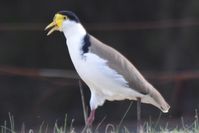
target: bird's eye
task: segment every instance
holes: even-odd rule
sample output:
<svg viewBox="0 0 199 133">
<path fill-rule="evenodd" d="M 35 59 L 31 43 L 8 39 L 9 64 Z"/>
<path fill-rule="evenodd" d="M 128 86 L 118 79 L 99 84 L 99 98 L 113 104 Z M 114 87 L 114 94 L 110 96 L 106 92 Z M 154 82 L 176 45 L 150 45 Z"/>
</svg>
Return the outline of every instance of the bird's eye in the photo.
<svg viewBox="0 0 199 133">
<path fill-rule="evenodd" d="M 66 17 L 62 18 L 65 20 L 68 18 Z"/>
</svg>

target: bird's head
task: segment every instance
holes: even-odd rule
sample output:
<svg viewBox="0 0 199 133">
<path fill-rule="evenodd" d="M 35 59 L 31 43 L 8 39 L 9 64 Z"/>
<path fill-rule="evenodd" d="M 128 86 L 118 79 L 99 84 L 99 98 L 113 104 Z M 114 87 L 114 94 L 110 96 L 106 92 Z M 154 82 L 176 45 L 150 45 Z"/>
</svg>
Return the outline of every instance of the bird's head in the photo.
<svg viewBox="0 0 199 133">
<path fill-rule="evenodd" d="M 49 35 L 55 31 L 63 31 L 63 28 L 67 26 L 70 27 L 71 24 L 78 23 L 80 22 L 79 19 L 73 12 L 69 11 L 60 11 L 56 13 L 53 19 L 53 22 L 50 23 L 45 29 L 45 30 L 50 29 L 48 33 L 46 34 Z"/>
</svg>

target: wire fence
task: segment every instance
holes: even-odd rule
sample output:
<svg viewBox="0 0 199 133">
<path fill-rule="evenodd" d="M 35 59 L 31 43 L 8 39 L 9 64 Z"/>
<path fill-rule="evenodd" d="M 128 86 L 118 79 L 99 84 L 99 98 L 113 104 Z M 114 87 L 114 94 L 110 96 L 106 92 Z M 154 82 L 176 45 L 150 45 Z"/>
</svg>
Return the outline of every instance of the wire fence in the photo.
<svg viewBox="0 0 199 133">
<path fill-rule="evenodd" d="M 118 23 L 120 22 L 108 23 L 86 23 L 84 24 L 86 28 L 90 31 L 114 31 L 133 30 L 139 30 L 156 29 L 175 28 L 194 27 L 196 26 L 197 28 L 199 25 L 199 20 L 189 19 L 181 19 L 175 20 L 169 19 L 171 20 L 148 21 L 140 22 L 126 22 Z M 44 29 L 49 22 L 43 23 L 34 23 L 28 22 L 30 23 L 0 23 L 0 31 L 40 31 Z"/>
<path fill-rule="evenodd" d="M 49 69 L 45 68 L 41 69 L 31 68 L 27 68 L 8 66 L 2 66 L 1 64 L 0 69 L 0 75 L 14 75 L 18 76 L 35 77 L 54 78 L 61 78 L 76 79 L 80 79 L 76 72 L 71 70 L 55 69 Z M 180 72 L 171 72 L 173 73 L 165 72 L 143 72 L 143 75 L 148 79 L 155 80 L 163 82 L 183 81 L 190 80 L 199 79 L 199 71 L 182 71 Z"/>
</svg>

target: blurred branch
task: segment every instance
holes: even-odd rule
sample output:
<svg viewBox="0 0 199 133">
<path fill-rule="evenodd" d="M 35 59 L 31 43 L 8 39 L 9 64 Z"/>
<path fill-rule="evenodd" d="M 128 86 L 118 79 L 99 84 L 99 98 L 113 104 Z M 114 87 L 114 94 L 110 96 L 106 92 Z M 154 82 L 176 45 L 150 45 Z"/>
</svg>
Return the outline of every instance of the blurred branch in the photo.
<svg viewBox="0 0 199 133">
<path fill-rule="evenodd" d="M 75 71 L 58 69 L 40 69 L 26 68 L 16 67 L 4 66 L 0 66 L 0 75 L 8 75 L 12 76 L 14 75 L 18 76 L 37 77 L 56 78 L 64 78 L 75 79 L 79 79 L 79 77 Z M 188 80 L 199 79 L 199 71 L 182 71 L 180 72 L 171 73 L 157 72 L 143 72 L 144 76 L 148 79 L 157 80 L 164 82 L 173 81 L 177 81 Z"/>
<path fill-rule="evenodd" d="M 152 29 L 156 29 L 175 28 L 181 28 L 188 27 L 199 26 L 199 20 L 189 19 L 184 19 L 174 20 L 170 19 L 172 20 L 161 20 L 157 21 L 139 22 L 132 22 L 116 23 L 118 22 L 110 23 L 86 23 L 84 24 L 86 28 L 90 31 L 116 31 L 127 30 L 139 30 Z M 43 31 L 45 27 L 48 23 L 0 23 L 0 31 Z"/>
<path fill-rule="evenodd" d="M 88 26 L 86 25 L 88 28 L 88 30 L 101 31 L 112 31 L 133 30 L 139 30 L 156 29 L 174 28 L 182 28 L 186 27 L 199 26 L 199 20 L 195 20 L 183 19 L 181 20 L 163 20 L 157 21 L 139 22 L 135 22 L 117 23 L 97 24 L 88 24 Z"/>
<path fill-rule="evenodd" d="M 21 76 L 34 77 L 38 77 L 55 78 L 66 78 L 75 79 L 79 79 L 79 76 L 73 71 L 69 70 L 53 69 L 40 69 L 26 68 L 16 67 L 4 66 L 0 66 L 0 75 L 8 75 L 12 76 L 14 75 Z"/>
<path fill-rule="evenodd" d="M 145 77 L 147 77 L 149 79 L 163 81 L 161 82 L 181 81 L 188 80 L 199 79 L 199 71 L 190 71 L 192 70 L 188 71 L 174 72 L 171 73 L 167 72 L 150 72 L 150 74 L 147 72 L 144 73 Z"/>
</svg>

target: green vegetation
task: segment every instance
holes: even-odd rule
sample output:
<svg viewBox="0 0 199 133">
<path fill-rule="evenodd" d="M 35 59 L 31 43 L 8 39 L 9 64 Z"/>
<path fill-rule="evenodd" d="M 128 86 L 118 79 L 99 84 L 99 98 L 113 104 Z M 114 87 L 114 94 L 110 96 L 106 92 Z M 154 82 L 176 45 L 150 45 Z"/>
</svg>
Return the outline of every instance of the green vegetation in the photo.
<svg viewBox="0 0 199 133">
<path fill-rule="evenodd" d="M 14 118 L 9 112 L 9 120 L 8 124 L 7 121 L 4 121 L 3 125 L 1 125 L 1 129 L 0 133 L 74 133 L 78 132 L 91 133 L 97 133 L 101 132 L 110 133 L 129 133 L 133 131 L 125 126 L 109 124 L 107 124 L 104 129 L 102 129 L 100 128 L 103 123 L 103 119 L 96 127 L 91 128 L 87 127 L 85 127 L 82 129 L 76 129 L 73 125 L 73 121 L 69 123 L 68 121 L 67 123 L 67 116 L 66 114 L 64 122 L 62 125 L 58 125 L 57 122 L 55 122 L 54 127 L 48 127 L 48 125 L 43 122 L 38 129 L 25 129 L 25 125 L 23 123 L 20 131 L 16 131 L 15 127 Z M 177 127 L 172 129 L 170 128 L 169 127 L 169 122 L 165 127 L 161 127 L 159 124 L 159 121 L 160 119 L 154 123 L 150 121 L 143 124 L 144 133 L 199 133 L 199 123 L 197 111 L 196 112 L 195 117 L 193 122 L 187 125 L 185 123 L 182 117 L 181 124 L 182 125 L 177 125 L 175 126 Z M 179 127 L 176 126 L 181 126 Z"/>
</svg>

